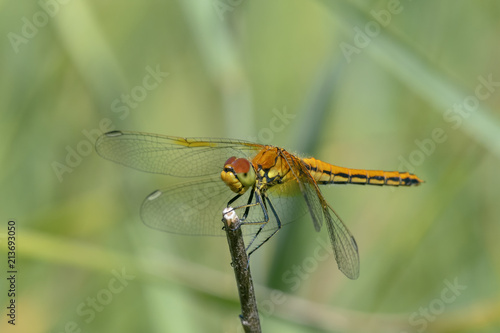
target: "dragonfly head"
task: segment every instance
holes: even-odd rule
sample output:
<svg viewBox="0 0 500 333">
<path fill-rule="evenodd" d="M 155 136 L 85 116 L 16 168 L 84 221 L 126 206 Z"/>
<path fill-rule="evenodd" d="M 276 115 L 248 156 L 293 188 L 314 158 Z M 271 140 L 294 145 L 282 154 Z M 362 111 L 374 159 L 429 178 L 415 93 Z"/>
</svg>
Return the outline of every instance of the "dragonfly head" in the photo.
<svg viewBox="0 0 500 333">
<path fill-rule="evenodd" d="M 255 184 L 256 178 L 256 174 L 252 164 L 248 159 L 242 158 L 237 158 L 233 156 L 228 159 L 224 164 L 224 168 L 221 174 L 221 178 L 232 191 L 239 194 L 243 194 L 246 190 Z"/>
</svg>

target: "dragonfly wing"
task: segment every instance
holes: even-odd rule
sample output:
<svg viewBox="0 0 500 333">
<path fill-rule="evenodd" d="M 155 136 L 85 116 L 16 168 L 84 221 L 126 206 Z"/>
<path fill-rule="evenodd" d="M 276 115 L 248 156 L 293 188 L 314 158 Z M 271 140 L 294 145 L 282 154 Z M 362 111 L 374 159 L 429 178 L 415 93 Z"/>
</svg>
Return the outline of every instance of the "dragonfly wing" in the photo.
<svg viewBox="0 0 500 333">
<path fill-rule="evenodd" d="M 224 162 L 231 156 L 250 158 L 254 156 L 257 151 L 261 149 L 261 145 L 240 140 L 208 138 L 186 138 L 136 132 L 114 131 L 103 134 L 96 140 L 96 149 L 98 154 L 105 158 L 120 164 L 143 171 L 181 177 L 204 176 L 218 173 L 222 170 Z"/>
<path fill-rule="evenodd" d="M 208 177 L 154 191 L 144 201 L 141 207 L 141 219 L 148 227 L 171 233 L 191 235 L 224 236 L 225 232 L 222 229 L 223 210 L 235 195 L 219 177 Z M 263 221 L 263 212 L 260 206 L 251 206 L 248 211 L 248 221 Z M 233 208 L 249 203 L 250 191 L 247 192 L 232 203 Z M 254 235 L 261 224 L 249 225 L 244 225 L 242 229 L 243 235 Z M 241 218 L 244 214 L 245 208 L 238 208 L 235 213 Z M 251 203 L 256 202 L 254 197 Z"/>
<path fill-rule="evenodd" d="M 326 223 L 331 242 L 334 249 L 335 257 L 339 268 L 349 279 L 357 279 L 359 276 L 359 257 L 357 244 L 354 238 L 348 229 L 332 208 L 328 206 L 328 207 L 324 212 L 326 220 Z M 329 213 L 330 211 L 334 214 L 333 215 Z"/>
<path fill-rule="evenodd" d="M 290 156 L 287 160 L 295 176 L 308 207 L 316 230 L 319 231 L 321 227 L 323 219 L 325 218 L 329 235 L 334 251 L 336 260 L 339 268 L 345 275 L 351 279 L 357 279 L 359 275 L 359 256 L 356 241 L 342 221 L 325 200 L 317 184 L 307 169 L 306 165 L 300 159 Z"/>
<path fill-rule="evenodd" d="M 172 233 L 194 235 L 200 235 L 223 236 L 224 232 L 222 229 L 222 211 L 227 205 L 227 203 L 235 194 L 231 192 L 224 182 L 214 177 L 172 186 L 162 190 L 158 190 L 150 194 L 144 201 L 141 208 L 141 218 L 146 225 L 152 228 Z"/>
<path fill-rule="evenodd" d="M 300 190 L 309 209 L 310 214 L 312 218 L 314 227 L 315 227 L 316 231 L 320 231 L 324 217 L 324 205 L 327 203 L 320 199 L 322 196 L 316 183 L 301 160 L 292 156 L 284 156 L 298 184 Z"/>
<path fill-rule="evenodd" d="M 294 221 L 302 217 L 309 212 L 309 207 L 304 199 L 299 183 L 295 181 L 289 181 L 282 184 L 278 184 L 271 187 L 266 191 L 265 195 L 271 202 L 275 210 L 281 221 L 282 225 L 285 225 Z"/>
</svg>

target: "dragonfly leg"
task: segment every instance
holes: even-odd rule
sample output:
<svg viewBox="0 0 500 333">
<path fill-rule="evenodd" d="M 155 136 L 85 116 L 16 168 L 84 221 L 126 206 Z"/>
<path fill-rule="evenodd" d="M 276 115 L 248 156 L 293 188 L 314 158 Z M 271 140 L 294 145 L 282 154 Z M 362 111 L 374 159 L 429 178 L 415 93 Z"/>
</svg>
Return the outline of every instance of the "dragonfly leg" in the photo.
<svg viewBox="0 0 500 333">
<path fill-rule="evenodd" d="M 242 194 L 238 194 L 230 200 L 227 204 L 228 207 L 235 201 L 242 196 Z"/>
<path fill-rule="evenodd" d="M 241 218 L 239 218 L 239 222 L 240 222 L 237 227 L 238 227 L 242 224 L 251 224 L 255 223 L 259 224 L 264 222 L 250 222 L 244 223 L 245 220 L 248 216 L 250 208 L 259 205 L 259 203 L 258 202 L 254 203 L 250 203 L 252 202 L 255 191 L 255 190 L 253 187 L 250 193 L 248 201 L 247 199 L 247 204 L 239 206 L 232 208 L 233 212 L 234 211 L 245 208 L 245 210 Z M 238 194 L 229 201 L 227 205 L 228 207 L 235 201 L 242 196 L 240 195 L 242 194 Z"/>
<path fill-rule="evenodd" d="M 261 224 L 261 226 L 252 239 L 248 245 L 246 249 L 248 251 L 263 229 L 267 224 L 269 222 L 269 218 L 266 205 L 265 206 L 265 201 L 262 200 L 262 197 L 259 192 L 255 192 L 256 200 L 256 204 L 260 204 L 262 211 L 264 215 L 264 221 L 252 222 L 248 222 L 243 224 Z M 249 254 L 249 255 L 255 251 L 256 250 L 252 250 Z M 269 198 L 268 200 L 266 196 L 265 198 L 269 203 Z M 267 238 L 264 242 L 268 240 L 271 237 Z M 257 248 L 261 246 L 263 244 L 260 244 Z M 274 211 L 274 207 L 272 207 L 273 212 Z M 279 225 L 281 225 L 280 221 L 279 223 L 278 221 Z M 275 212 L 273 213 L 277 215 Z"/>
<path fill-rule="evenodd" d="M 240 221 L 244 221 L 247 217 L 249 212 L 249 209 L 253 206 L 255 206 L 255 204 L 251 204 L 255 192 L 255 188 L 252 188 L 251 192 L 248 199 L 245 211 L 242 217 L 241 219 L 240 217 Z M 242 208 L 245 206 L 241 206 L 238 208 Z"/>
<path fill-rule="evenodd" d="M 257 205 L 258 204 L 254 204 L 250 203 L 252 202 L 255 191 L 255 190 L 256 189 L 252 188 L 249 198 L 246 205 L 243 205 L 236 207 L 233 208 L 233 211 L 237 209 L 246 208 L 244 213 L 240 219 L 240 221 L 244 221 L 247 218 L 249 211 L 250 208 Z M 243 195 L 239 194 L 234 197 L 227 203 L 227 207 L 230 207 L 231 204 Z"/>
<path fill-rule="evenodd" d="M 238 227 L 244 224 L 261 225 L 261 226 L 255 234 L 252 239 L 249 243 L 246 248 L 247 252 L 251 248 L 253 244 L 269 221 L 269 218 L 267 206 L 269 206 L 277 222 L 277 229 L 273 231 L 271 235 L 270 235 L 255 248 L 248 253 L 248 257 L 275 235 L 278 230 L 281 229 L 282 224 L 280 219 L 273 205 L 267 196 L 262 197 L 259 191 L 254 189 L 253 187 L 246 205 L 237 206 L 232 209 L 234 210 L 246 208 L 240 220 L 240 223 Z M 247 217 L 249 213 L 250 208 L 255 206 L 259 206 L 261 207 L 264 219 L 263 221 L 244 222 Z M 228 206 L 239 198 L 242 195 L 237 195 L 228 202 Z M 255 195 L 255 202 L 252 203 L 253 197 Z"/>
<path fill-rule="evenodd" d="M 255 192 L 255 201 L 254 203 L 250 203 L 250 199 L 247 205 L 243 205 L 235 208 L 236 209 L 246 208 L 243 216 L 244 218 L 239 220 L 243 222 L 240 223 L 242 224 L 255 225 L 266 225 L 269 220 L 269 218 L 267 212 L 267 207 L 266 209 L 265 204 L 262 200 L 262 198 L 259 192 L 252 191 L 252 196 Z M 244 220 L 247 216 L 250 208 L 256 206 L 261 206 L 262 211 L 264 215 L 264 221 L 262 221 L 244 222 Z M 260 233 L 260 228 L 259 231 Z"/>
<path fill-rule="evenodd" d="M 266 197 L 265 198 L 266 202 L 268 203 L 271 210 L 276 219 L 277 223 L 277 229 L 263 241 L 254 249 L 249 252 L 248 254 L 248 258 L 250 258 L 250 255 L 253 253 L 276 234 L 281 228 L 282 224 L 280 219 L 277 213 L 276 212 L 274 207 L 270 200 Z M 250 246 L 256 238 L 260 232 L 265 226 L 267 223 L 267 221 L 265 225 L 264 223 L 254 237 L 247 249 L 248 250 Z M 266 217 L 268 221 L 267 213 Z"/>
</svg>

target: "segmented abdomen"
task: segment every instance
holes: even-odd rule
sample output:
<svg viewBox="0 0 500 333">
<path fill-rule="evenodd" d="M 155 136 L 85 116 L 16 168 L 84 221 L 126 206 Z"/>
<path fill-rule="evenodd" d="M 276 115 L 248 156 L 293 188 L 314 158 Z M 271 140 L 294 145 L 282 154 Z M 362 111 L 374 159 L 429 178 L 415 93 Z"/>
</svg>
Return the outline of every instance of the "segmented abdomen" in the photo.
<svg viewBox="0 0 500 333">
<path fill-rule="evenodd" d="M 306 164 L 309 171 L 318 184 L 357 184 L 366 185 L 364 184 L 375 185 L 406 186 L 418 185 L 424 181 L 420 179 L 415 175 L 407 172 L 390 171 L 353 169 L 335 166 L 313 158 L 302 159 Z"/>
</svg>

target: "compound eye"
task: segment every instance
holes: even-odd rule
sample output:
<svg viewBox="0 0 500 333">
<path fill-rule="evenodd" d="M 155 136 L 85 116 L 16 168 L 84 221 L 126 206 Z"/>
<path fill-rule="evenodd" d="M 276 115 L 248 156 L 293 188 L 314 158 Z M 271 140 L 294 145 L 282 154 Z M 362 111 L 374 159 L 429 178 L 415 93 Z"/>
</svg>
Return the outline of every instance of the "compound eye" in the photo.
<svg viewBox="0 0 500 333">
<path fill-rule="evenodd" d="M 224 169 L 225 172 L 229 172 L 234 174 L 244 187 L 249 187 L 254 185 L 256 181 L 256 175 L 251 163 L 248 159 L 242 158 L 238 158 L 234 157 L 231 157 L 225 162 Z"/>
<path fill-rule="evenodd" d="M 238 158 L 232 162 L 233 169 L 238 179 L 244 187 L 250 187 L 254 185 L 256 181 L 256 175 L 254 170 L 249 160 L 242 158 Z"/>
<path fill-rule="evenodd" d="M 244 174 L 249 172 L 251 167 L 250 163 L 247 159 L 243 158 L 239 158 L 234 160 L 233 159 L 232 165 L 235 173 L 238 174 Z"/>
<path fill-rule="evenodd" d="M 236 157 L 234 156 L 230 157 L 224 164 L 224 166 L 229 165 L 227 164 L 232 164 L 236 159 Z"/>
</svg>

